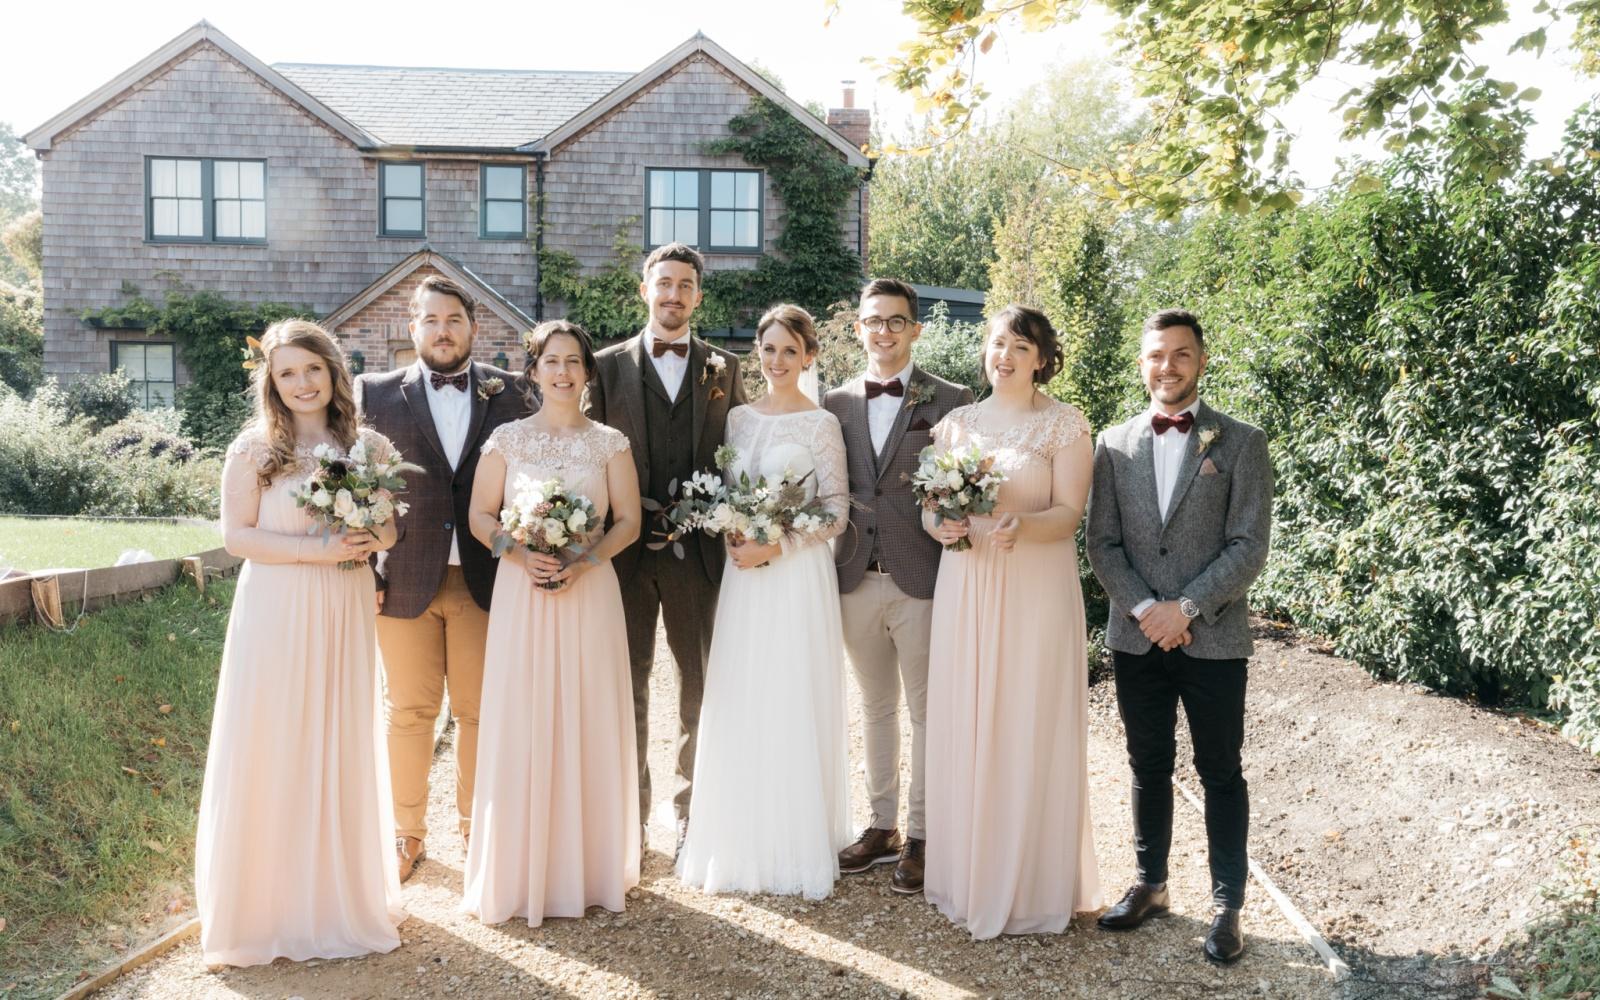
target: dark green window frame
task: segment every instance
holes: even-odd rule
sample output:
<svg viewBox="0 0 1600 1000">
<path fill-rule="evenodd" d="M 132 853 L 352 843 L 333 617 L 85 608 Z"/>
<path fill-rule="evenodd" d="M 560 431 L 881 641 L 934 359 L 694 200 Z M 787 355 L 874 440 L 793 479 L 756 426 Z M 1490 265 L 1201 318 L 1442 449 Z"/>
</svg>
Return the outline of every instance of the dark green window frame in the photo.
<svg viewBox="0 0 1600 1000">
<path fill-rule="evenodd" d="M 176 351 L 174 341 L 116 341 L 110 341 L 110 370 L 114 372 L 127 366 L 121 352 L 136 347 L 141 354 L 140 380 L 130 380 L 135 389 L 137 401 L 142 409 L 150 409 L 158 407 L 172 408 L 175 404 L 177 374 L 176 367 Z M 171 378 L 154 380 L 148 378 L 148 350 L 152 347 L 164 347 L 168 350 Z M 169 387 L 164 398 L 158 398 L 153 404 L 151 397 L 151 384 Z"/>
<path fill-rule="evenodd" d="M 267 160 L 259 158 L 220 157 L 216 158 L 149 155 L 144 157 L 145 223 L 145 241 L 152 243 L 221 243 L 251 245 L 265 245 L 268 241 L 267 198 L 268 189 Z M 220 199 L 216 196 L 215 165 L 221 163 L 260 164 L 262 174 L 261 198 L 241 198 L 236 191 L 234 197 Z M 218 201 L 243 203 L 258 202 L 262 205 L 262 236 L 217 236 L 216 214 Z M 153 183 L 154 164 L 158 162 L 199 163 L 201 190 L 199 196 L 156 195 Z M 198 201 L 202 225 L 201 234 L 175 235 L 157 235 L 156 230 L 156 202 L 169 201 Z"/>
<path fill-rule="evenodd" d="M 512 163 L 485 163 L 480 164 L 480 239 L 493 239 L 521 240 L 526 238 L 528 213 L 527 196 L 527 169 L 524 164 Z M 491 170 L 516 170 L 519 176 L 517 199 L 490 197 L 489 176 Z M 489 225 L 490 205 L 506 205 L 515 204 L 519 210 L 520 226 L 515 230 L 490 230 Z"/>
<path fill-rule="evenodd" d="M 417 238 L 426 236 L 426 170 L 425 161 L 405 161 L 383 160 L 378 164 L 379 184 L 379 228 L 378 235 L 384 237 Z M 406 195 L 391 196 L 387 190 L 388 167 L 414 166 L 419 168 L 418 194 L 414 196 Z M 391 201 L 414 201 L 418 203 L 419 228 L 414 230 L 391 229 L 388 225 L 388 208 Z"/>
<path fill-rule="evenodd" d="M 693 207 L 698 213 L 697 238 L 692 245 L 704 252 L 747 254 L 764 253 L 764 201 L 765 179 L 763 171 L 743 168 L 699 168 L 653 167 L 645 171 L 645 208 L 644 219 L 646 248 L 652 249 L 663 244 L 655 239 L 653 213 L 656 208 L 688 210 L 675 204 L 656 206 L 653 201 L 651 176 L 657 172 L 698 173 L 697 204 Z M 717 207 L 711 204 L 713 176 L 719 174 L 754 175 L 757 183 L 754 208 Z M 714 213 L 751 214 L 755 216 L 755 242 L 750 245 L 712 243 L 712 217 Z"/>
</svg>

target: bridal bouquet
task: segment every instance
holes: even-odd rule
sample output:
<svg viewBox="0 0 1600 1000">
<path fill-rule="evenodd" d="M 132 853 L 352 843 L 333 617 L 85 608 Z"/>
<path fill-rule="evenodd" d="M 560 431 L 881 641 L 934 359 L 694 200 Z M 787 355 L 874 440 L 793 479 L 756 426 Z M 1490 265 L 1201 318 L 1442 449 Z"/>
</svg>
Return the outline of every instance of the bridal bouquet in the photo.
<svg viewBox="0 0 1600 1000">
<path fill-rule="evenodd" d="M 994 455 L 985 455 L 974 445 L 938 453 L 930 446 L 921 450 L 918 469 L 909 476 L 913 493 L 922 508 L 934 514 L 936 524 L 948 518 L 962 521 L 972 515 L 985 515 L 992 512 L 997 502 L 999 486 L 1007 477 L 994 469 Z M 952 551 L 963 551 L 971 548 L 971 541 L 964 537 L 944 547 Z"/>
<path fill-rule="evenodd" d="M 658 549 L 671 543 L 675 553 L 682 557 L 681 536 L 693 530 L 768 545 L 783 537 L 796 538 L 820 532 L 834 523 L 835 515 L 806 486 L 815 473 L 803 448 L 795 447 L 792 457 L 779 450 L 768 454 L 769 463 L 781 471 L 752 478 L 748 471 L 734 472 L 741 459 L 738 450 L 727 444 L 717 450 L 715 459 L 725 476 L 697 473 L 682 484 L 681 498 L 659 513 L 668 525 L 665 540 L 649 546 Z"/>
<path fill-rule="evenodd" d="M 297 505 L 325 526 L 325 535 L 334 531 L 365 531 L 376 536 L 376 529 L 408 511 L 408 504 L 396 497 L 407 487 L 402 474 L 422 471 L 420 467 L 403 461 L 398 453 L 392 452 L 382 460 L 372 454 L 363 441 L 357 440 L 345 455 L 329 444 L 320 444 L 312 452 L 319 466 L 293 496 Z M 353 569 L 365 563 L 348 560 L 338 563 L 340 569 Z"/>
<path fill-rule="evenodd" d="M 598 521 L 594 505 L 587 497 L 570 492 L 559 478 L 537 481 L 523 474 L 514 482 L 512 500 L 501 510 L 499 530 L 494 534 L 492 552 L 498 558 L 515 545 L 531 551 L 550 555 L 570 554 L 569 564 L 584 553 L 584 545 Z M 564 584 L 549 581 L 539 584 L 542 589 L 557 590 Z"/>
</svg>

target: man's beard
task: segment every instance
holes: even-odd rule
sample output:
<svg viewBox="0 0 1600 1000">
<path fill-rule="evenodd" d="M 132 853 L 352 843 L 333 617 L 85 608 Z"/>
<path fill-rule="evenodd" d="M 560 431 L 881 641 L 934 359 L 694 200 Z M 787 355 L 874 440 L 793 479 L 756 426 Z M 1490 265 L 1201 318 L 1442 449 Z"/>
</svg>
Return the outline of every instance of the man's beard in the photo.
<svg viewBox="0 0 1600 1000">
<path fill-rule="evenodd" d="M 687 326 L 691 313 L 687 310 L 683 310 L 674 316 L 665 313 L 653 317 L 655 325 L 664 332 L 675 332 Z"/>
<path fill-rule="evenodd" d="M 471 344 L 458 344 L 453 354 L 440 354 L 441 348 L 434 348 L 432 352 L 424 356 L 429 368 L 442 374 L 452 374 L 465 365 L 470 358 L 471 352 Z"/>
</svg>

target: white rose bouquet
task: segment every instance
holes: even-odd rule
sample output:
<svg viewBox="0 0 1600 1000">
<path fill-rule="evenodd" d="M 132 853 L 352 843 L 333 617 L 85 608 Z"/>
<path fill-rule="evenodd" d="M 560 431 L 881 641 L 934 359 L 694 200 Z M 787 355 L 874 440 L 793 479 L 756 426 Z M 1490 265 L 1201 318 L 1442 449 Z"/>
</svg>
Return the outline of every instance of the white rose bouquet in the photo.
<svg viewBox="0 0 1600 1000">
<path fill-rule="evenodd" d="M 996 506 L 1000 484 L 1008 477 L 994 469 L 994 455 L 985 455 L 974 445 L 938 453 L 930 446 L 921 450 L 918 469 L 908 477 L 915 497 L 922 508 L 934 514 L 936 525 L 946 519 L 964 520 L 970 516 L 991 514 Z M 953 552 L 971 549 L 971 540 L 963 537 L 945 547 Z"/>
<path fill-rule="evenodd" d="M 396 451 L 381 459 L 374 455 L 363 441 L 357 440 L 345 455 L 326 443 L 319 445 L 312 452 L 319 466 L 294 494 L 295 503 L 325 527 L 325 536 L 335 531 L 363 531 L 376 536 L 376 529 L 408 511 L 408 504 L 397 497 L 407 488 L 403 475 L 422 471 L 420 467 L 403 461 Z M 365 563 L 347 560 L 338 564 L 341 569 L 353 569 Z"/>
<path fill-rule="evenodd" d="M 570 492 L 560 479 L 536 481 L 522 473 L 515 481 L 511 501 L 501 511 L 499 528 L 494 535 L 492 552 L 497 558 L 516 545 L 533 552 L 563 557 L 568 564 L 583 556 L 586 543 L 600 524 L 594 505 L 587 497 Z M 558 590 L 564 583 L 547 581 L 538 585 L 547 590 Z"/>
<path fill-rule="evenodd" d="M 680 539 L 687 532 L 696 531 L 767 545 L 786 537 L 792 539 L 821 532 L 835 522 L 835 516 L 808 485 L 816 473 L 803 449 L 769 455 L 774 460 L 772 472 L 751 477 L 749 470 L 740 470 L 741 459 L 737 449 L 727 444 L 717 450 L 715 459 L 724 476 L 698 473 L 682 484 L 680 499 L 659 513 L 667 526 L 664 540 L 649 545 L 656 550 L 670 545 L 680 558 L 684 555 Z"/>
</svg>

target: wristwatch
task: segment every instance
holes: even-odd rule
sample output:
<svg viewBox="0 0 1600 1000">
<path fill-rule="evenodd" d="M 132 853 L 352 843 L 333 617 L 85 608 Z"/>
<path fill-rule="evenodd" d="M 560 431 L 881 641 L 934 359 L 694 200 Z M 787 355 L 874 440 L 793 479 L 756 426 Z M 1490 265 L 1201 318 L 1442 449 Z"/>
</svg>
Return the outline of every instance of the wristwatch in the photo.
<svg viewBox="0 0 1600 1000">
<path fill-rule="evenodd" d="M 1196 603 L 1191 599 L 1185 596 L 1180 596 L 1178 603 L 1180 611 L 1189 619 L 1194 619 L 1200 615 L 1200 610 Z"/>
</svg>

